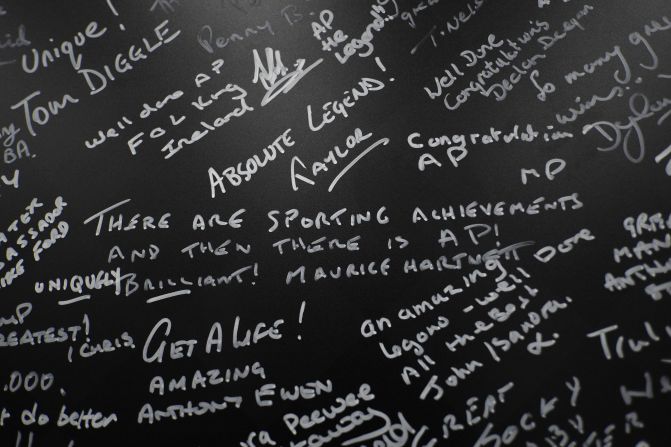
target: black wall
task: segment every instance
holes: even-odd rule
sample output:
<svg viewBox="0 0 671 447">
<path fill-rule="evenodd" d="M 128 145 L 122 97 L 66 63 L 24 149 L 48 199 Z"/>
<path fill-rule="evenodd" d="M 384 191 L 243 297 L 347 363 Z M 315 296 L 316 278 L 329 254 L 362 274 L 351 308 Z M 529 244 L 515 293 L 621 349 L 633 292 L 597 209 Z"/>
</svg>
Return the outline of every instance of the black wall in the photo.
<svg viewBox="0 0 671 447">
<path fill-rule="evenodd" d="M 329 445 L 402 446 L 668 446 L 671 408 L 671 209 L 669 203 L 671 164 L 671 4 L 662 0 L 377 1 L 281 0 L 137 1 L 0 2 L 0 144 L 0 445 L 15 446 L 306 446 Z"/>
</svg>

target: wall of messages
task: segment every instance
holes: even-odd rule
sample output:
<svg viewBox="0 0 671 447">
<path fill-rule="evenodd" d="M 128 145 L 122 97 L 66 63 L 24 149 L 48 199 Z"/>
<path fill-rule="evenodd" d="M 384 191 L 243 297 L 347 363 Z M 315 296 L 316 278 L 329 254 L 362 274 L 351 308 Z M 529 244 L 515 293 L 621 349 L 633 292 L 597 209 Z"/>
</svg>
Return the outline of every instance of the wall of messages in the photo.
<svg viewBox="0 0 671 447">
<path fill-rule="evenodd" d="M 343 447 L 507 447 L 666 447 L 671 445 L 671 7 L 669 0 L 155 0 L 0 1 L 0 445 L 18 447 L 140 446 Z"/>
</svg>

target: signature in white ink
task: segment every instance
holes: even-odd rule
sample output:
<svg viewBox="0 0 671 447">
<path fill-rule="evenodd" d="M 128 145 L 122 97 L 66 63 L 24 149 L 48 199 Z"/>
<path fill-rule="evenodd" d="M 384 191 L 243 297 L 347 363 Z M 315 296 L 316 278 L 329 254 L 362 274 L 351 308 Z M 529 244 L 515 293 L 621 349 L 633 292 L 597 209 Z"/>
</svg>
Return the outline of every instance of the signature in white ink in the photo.
<svg viewBox="0 0 671 447">
<path fill-rule="evenodd" d="M 624 121 L 599 121 L 583 126 L 582 133 L 586 134 L 592 130 L 597 130 L 612 145 L 605 147 L 596 147 L 600 151 L 611 151 L 621 146 L 625 155 L 631 163 L 640 163 L 644 158 L 646 150 L 645 136 L 639 123 L 660 113 L 665 112 L 657 121 L 657 125 L 661 125 L 671 113 L 669 109 L 671 105 L 671 99 L 664 98 L 651 102 L 645 94 L 635 93 L 629 99 L 629 109 L 631 113 Z"/>
<path fill-rule="evenodd" d="M 433 447 L 437 442 L 435 438 L 431 438 L 426 444 L 420 444 L 420 440 L 427 431 L 428 427 L 424 426 L 417 430 L 410 425 L 401 412 L 397 412 L 398 422 L 393 424 L 391 419 L 387 414 L 369 407 L 366 419 L 371 419 L 371 417 L 377 417 L 385 422 L 382 427 L 356 437 L 344 441 L 340 444 L 346 447 L 352 445 L 374 440 L 373 445 L 378 445 L 386 447 L 400 447 L 408 445 L 408 441 L 412 439 L 411 445 L 414 446 Z"/>
<path fill-rule="evenodd" d="M 281 93 L 287 93 L 308 73 L 322 62 L 322 58 L 317 60 L 309 66 L 305 67 L 306 59 L 298 59 L 294 64 L 295 70 L 289 72 L 288 68 L 282 62 L 280 52 L 267 47 L 265 50 L 265 65 L 256 49 L 253 50 L 254 62 L 254 73 L 253 84 L 260 82 L 267 91 L 261 102 L 261 106 L 265 106 Z"/>
</svg>

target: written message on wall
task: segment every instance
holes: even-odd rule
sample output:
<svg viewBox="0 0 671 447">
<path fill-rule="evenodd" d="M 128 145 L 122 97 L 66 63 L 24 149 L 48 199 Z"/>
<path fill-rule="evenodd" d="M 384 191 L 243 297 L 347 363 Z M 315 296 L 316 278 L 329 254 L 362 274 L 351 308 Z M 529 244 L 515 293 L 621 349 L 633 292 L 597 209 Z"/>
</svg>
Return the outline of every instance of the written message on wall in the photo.
<svg viewBox="0 0 671 447">
<path fill-rule="evenodd" d="M 135 446 L 589 447 L 671 445 L 671 6 L 667 0 L 164 0 L 0 1 L 0 446 L 26 447 Z"/>
</svg>

